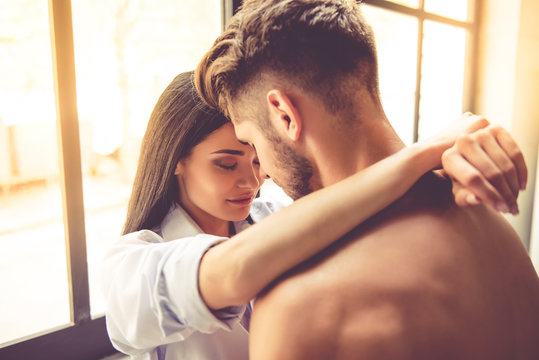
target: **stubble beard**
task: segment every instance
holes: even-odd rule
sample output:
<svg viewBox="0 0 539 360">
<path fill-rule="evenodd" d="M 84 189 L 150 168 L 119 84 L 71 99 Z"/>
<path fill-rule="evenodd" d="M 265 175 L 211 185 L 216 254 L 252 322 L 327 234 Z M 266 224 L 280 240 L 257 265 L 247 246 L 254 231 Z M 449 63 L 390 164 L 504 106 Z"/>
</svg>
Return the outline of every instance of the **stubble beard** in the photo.
<svg viewBox="0 0 539 360">
<path fill-rule="evenodd" d="M 281 179 L 273 179 L 277 184 L 282 187 L 285 193 L 294 200 L 296 200 L 312 192 L 313 190 L 310 183 L 313 175 L 313 167 L 309 160 L 302 155 L 298 153 L 289 145 L 279 139 L 272 142 L 274 148 L 276 161 L 277 162 L 276 167 L 279 168 L 284 175 Z"/>
</svg>

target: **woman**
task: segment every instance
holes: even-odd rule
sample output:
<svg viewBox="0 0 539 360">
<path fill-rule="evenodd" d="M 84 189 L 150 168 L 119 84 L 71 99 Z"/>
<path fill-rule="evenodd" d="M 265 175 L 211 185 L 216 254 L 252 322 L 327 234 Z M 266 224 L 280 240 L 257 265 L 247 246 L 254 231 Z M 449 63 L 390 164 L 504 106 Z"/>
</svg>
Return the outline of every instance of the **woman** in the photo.
<svg viewBox="0 0 539 360">
<path fill-rule="evenodd" d="M 341 182 L 304 197 L 275 214 L 267 216 L 280 208 L 281 204 L 255 197 L 265 177 L 253 148 L 236 140 L 232 125 L 223 117 L 203 104 L 196 93 L 192 71 L 177 76 L 160 97 L 152 114 L 143 140 L 139 162 L 122 237 L 114 244 L 106 255 L 101 270 L 101 282 L 107 303 L 107 329 L 116 348 L 137 358 L 152 359 L 247 359 L 249 301 L 273 280 L 291 268 L 319 252 L 348 231 L 404 194 L 421 175 L 438 165 L 443 151 L 453 142 L 454 136 L 431 140 L 429 144 L 416 144 Z M 460 128 L 480 128 L 487 124 L 482 121 L 468 121 Z"/>
</svg>

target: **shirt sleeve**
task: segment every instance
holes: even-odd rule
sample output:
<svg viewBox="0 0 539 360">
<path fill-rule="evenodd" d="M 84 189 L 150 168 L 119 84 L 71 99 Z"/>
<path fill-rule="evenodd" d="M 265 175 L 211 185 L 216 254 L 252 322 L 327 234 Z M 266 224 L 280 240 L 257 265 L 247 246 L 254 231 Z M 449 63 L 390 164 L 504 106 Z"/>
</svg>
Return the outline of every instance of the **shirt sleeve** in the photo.
<svg viewBox="0 0 539 360">
<path fill-rule="evenodd" d="M 106 319 L 109 336 L 115 347 L 125 353 L 134 355 L 146 352 L 160 345 L 181 341 L 196 331 L 211 333 L 219 329 L 230 330 L 233 324 L 239 320 L 245 311 L 245 307 L 232 307 L 213 313 L 206 305 L 201 297 L 198 286 L 198 274 L 201 258 L 208 249 L 226 239 L 206 234 L 166 242 L 156 233 L 145 230 L 122 236 L 107 252 L 100 267 L 100 284 L 107 303 Z"/>
</svg>

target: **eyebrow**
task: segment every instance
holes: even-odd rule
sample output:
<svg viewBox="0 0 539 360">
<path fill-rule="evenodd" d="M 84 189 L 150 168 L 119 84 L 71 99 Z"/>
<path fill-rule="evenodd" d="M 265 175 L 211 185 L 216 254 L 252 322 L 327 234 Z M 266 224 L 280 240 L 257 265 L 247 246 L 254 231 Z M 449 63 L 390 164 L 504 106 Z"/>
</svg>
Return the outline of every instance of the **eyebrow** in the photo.
<svg viewBox="0 0 539 360">
<path fill-rule="evenodd" d="M 243 145 L 252 147 L 255 151 L 256 153 L 256 146 L 255 148 L 254 144 L 249 144 L 251 143 L 243 141 L 241 140 L 237 140 Z"/>
<path fill-rule="evenodd" d="M 227 149 L 222 149 L 211 153 L 214 154 L 223 154 L 240 155 L 245 155 L 245 153 L 243 151 Z"/>
</svg>

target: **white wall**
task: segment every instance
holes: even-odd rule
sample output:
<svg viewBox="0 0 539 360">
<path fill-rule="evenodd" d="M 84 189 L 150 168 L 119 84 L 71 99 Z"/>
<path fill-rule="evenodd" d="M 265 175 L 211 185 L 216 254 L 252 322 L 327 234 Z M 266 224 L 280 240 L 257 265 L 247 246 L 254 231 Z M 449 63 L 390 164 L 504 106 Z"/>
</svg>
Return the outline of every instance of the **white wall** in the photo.
<svg viewBox="0 0 539 360">
<path fill-rule="evenodd" d="M 539 2 L 535 0 L 489 0 L 482 2 L 482 9 L 480 17 L 480 51 L 478 78 L 478 92 L 475 105 L 475 111 L 486 116 L 491 122 L 501 124 L 512 132 L 522 149 L 530 171 L 529 176 L 528 188 L 519 198 L 520 216 L 508 217 L 525 244 L 529 245 L 532 223 L 537 157 L 537 149 L 539 142 L 539 100 L 536 96 L 539 92 L 539 23 L 536 18 L 539 13 Z"/>
</svg>

